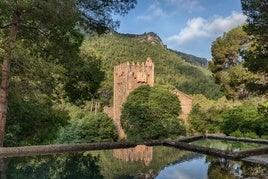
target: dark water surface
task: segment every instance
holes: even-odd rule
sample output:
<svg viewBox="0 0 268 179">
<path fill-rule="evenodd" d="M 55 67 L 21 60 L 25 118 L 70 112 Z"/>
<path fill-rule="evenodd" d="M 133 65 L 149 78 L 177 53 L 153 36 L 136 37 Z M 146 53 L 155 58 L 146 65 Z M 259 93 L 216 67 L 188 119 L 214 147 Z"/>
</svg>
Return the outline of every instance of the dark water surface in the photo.
<svg viewBox="0 0 268 179">
<path fill-rule="evenodd" d="M 134 148 L 83 152 L 77 152 L 65 154 L 57 154 L 41 156 L 6 158 L 0 160 L 1 178 L 36 178 L 40 179 L 45 178 L 143 178 L 174 179 L 180 178 L 184 179 L 223 178 L 268 178 L 268 166 L 264 164 L 260 164 L 242 161 L 234 161 L 181 150 L 173 148 L 163 147 L 149 147 L 141 145 Z M 239 143 L 233 143 L 231 148 L 229 142 L 221 142 L 213 140 L 195 142 L 195 144 L 203 145 L 215 148 L 235 150 L 242 150 L 245 148 L 254 148 L 262 146 L 243 146 Z"/>
</svg>

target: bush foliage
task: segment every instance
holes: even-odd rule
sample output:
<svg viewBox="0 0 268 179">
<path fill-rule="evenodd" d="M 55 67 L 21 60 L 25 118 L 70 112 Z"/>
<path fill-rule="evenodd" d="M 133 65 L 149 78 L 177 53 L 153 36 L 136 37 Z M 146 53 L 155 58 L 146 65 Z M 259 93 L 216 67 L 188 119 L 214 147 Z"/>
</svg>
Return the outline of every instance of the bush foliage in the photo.
<svg viewBox="0 0 268 179">
<path fill-rule="evenodd" d="M 268 120 L 267 116 L 259 110 L 257 106 L 253 105 L 242 105 L 244 106 L 239 106 L 234 108 L 227 111 L 222 115 L 223 119 L 223 122 L 221 126 L 221 130 L 226 134 L 229 135 L 233 135 L 239 137 L 245 137 L 256 138 L 261 137 L 264 135 L 268 135 Z"/>
<path fill-rule="evenodd" d="M 242 101 L 238 101 L 234 103 L 223 98 L 216 101 L 209 100 L 201 95 L 197 95 L 193 97 L 194 99 L 194 106 L 188 119 L 189 119 L 188 133 L 191 134 L 202 133 L 200 134 L 211 133 L 223 133 L 227 135 L 238 137 L 263 138 L 267 138 L 268 130 L 268 117 L 267 113 L 268 109 L 268 102 L 263 102 L 262 100 L 254 98 Z"/>
<path fill-rule="evenodd" d="M 56 142 L 61 143 L 77 143 L 98 142 L 112 142 L 117 140 L 117 132 L 112 119 L 107 116 L 106 114 L 102 113 L 96 113 L 98 114 L 90 113 L 86 114 L 83 112 L 79 112 L 81 113 L 76 113 L 76 114 L 78 118 L 70 120 L 68 125 L 62 128 L 59 133 L 58 138 Z"/>
<path fill-rule="evenodd" d="M 168 90 L 158 87 L 142 86 L 130 93 L 126 101 L 123 105 L 121 120 L 122 126 L 127 135 L 128 140 L 135 141 L 141 141 L 154 139 L 173 138 L 179 135 L 185 135 L 185 129 L 180 122 L 178 116 L 181 110 L 180 102 L 177 96 L 169 92 Z"/>
</svg>

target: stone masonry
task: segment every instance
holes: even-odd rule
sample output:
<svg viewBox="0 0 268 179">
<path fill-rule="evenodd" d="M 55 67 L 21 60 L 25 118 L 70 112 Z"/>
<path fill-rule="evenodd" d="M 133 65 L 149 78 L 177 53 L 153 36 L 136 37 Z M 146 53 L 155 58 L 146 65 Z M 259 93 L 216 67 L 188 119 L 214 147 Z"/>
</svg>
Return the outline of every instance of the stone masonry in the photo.
<svg viewBox="0 0 268 179">
<path fill-rule="evenodd" d="M 178 96 L 178 97 L 180 101 L 181 107 L 181 111 L 182 111 L 179 117 L 179 118 L 183 120 L 185 124 L 187 122 L 186 120 L 191 111 L 192 107 L 192 98 L 182 92 L 178 90 L 173 90 L 172 93 Z"/>
</svg>

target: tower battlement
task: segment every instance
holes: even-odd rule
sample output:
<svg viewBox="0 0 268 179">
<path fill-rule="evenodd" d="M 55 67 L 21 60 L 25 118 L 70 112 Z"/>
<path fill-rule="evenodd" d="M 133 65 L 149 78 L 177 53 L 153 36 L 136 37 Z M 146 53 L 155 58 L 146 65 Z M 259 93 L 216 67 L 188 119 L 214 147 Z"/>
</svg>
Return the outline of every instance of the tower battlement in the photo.
<svg viewBox="0 0 268 179">
<path fill-rule="evenodd" d="M 138 70 L 145 68 L 145 69 L 152 68 L 154 65 L 150 57 L 148 57 L 146 61 L 147 62 L 128 62 L 128 61 L 124 63 L 120 64 L 116 66 L 114 66 L 114 72 L 120 71 L 119 72 L 123 70 L 129 69 L 133 71 Z"/>
</svg>

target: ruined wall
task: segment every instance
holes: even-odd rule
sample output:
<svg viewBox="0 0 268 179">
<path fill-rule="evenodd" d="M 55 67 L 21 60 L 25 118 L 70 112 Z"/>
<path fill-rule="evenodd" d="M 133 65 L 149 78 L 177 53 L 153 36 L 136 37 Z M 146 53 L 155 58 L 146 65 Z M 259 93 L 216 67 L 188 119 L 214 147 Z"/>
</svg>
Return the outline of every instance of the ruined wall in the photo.
<svg viewBox="0 0 268 179">
<path fill-rule="evenodd" d="M 123 130 L 122 129 L 120 121 L 121 109 L 122 105 L 126 100 L 126 99 L 130 92 L 131 92 L 137 88 L 142 85 L 146 85 L 153 86 L 154 84 L 154 64 L 153 64 L 151 59 L 147 58 L 146 62 L 138 63 L 131 62 L 126 62 L 117 66 L 114 67 L 114 91 L 113 112 L 113 119 L 116 126 L 119 134 L 119 138 L 125 138 L 126 136 Z"/>
<path fill-rule="evenodd" d="M 178 96 L 179 99 L 181 104 L 181 108 L 182 112 L 179 117 L 181 119 L 186 123 L 187 122 L 186 120 L 191 111 L 192 107 L 192 98 L 182 92 L 178 90 L 173 90 L 172 93 Z"/>
<path fill-rule="evenodd" d="M 103 112 L 109 116 L 111 118 L 113 118 L 114 115 L 113 112 L 114 114 L 113 107 L 104 106 L 103 111 Z"/>
</svg>

